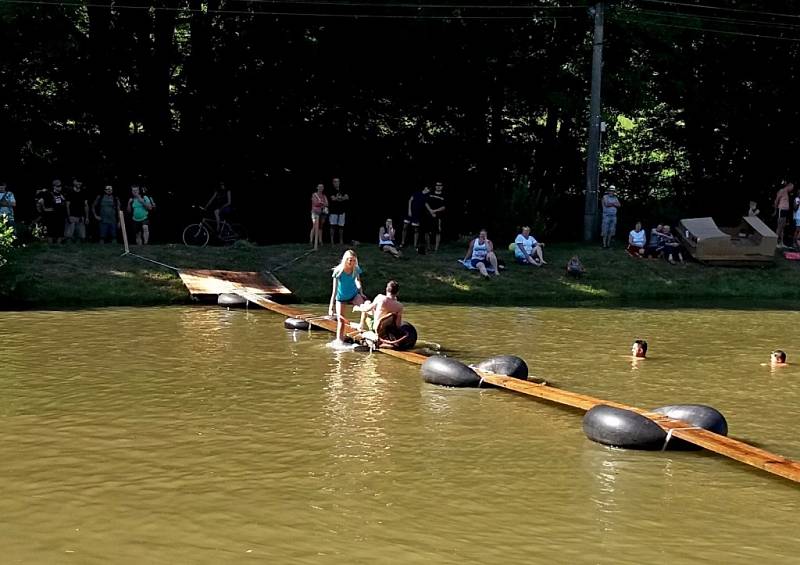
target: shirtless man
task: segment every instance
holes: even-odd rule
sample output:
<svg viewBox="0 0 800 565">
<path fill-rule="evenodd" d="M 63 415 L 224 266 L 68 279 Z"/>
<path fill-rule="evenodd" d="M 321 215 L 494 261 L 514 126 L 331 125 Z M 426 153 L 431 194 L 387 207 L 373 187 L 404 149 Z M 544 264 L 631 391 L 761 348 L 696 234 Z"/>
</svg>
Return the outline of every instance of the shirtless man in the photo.
<svg viewBox="0 0 800 565">
<path fill-rule="evenodd" d="M 401 324 L 404 307 L 397 299 L 399 285 L 395 280 L 391 280 L 386 284 L 385 294 L 380 294 L 372 301 L 353 308 L 363 313 L 374 312 L 373 332 L 378 336 L 378 346 L 391 348 L 401 342 L 405 337 L 399 330 Z"/>
<path fill-rule="evenodd" d="M 646 341 L 641 339 L 636 339 L 633 343 L 631 349 L 632 356 L 635 358 L 646 358 L 647 351 L 648 345 Z"/>
<path fill-rule="evenodd" d="M 784 233 L 787 220 L 790 215 L 790 196 L 794 189 L 794 185 L 790 182 L 786 182 L 782 188 L 777 192 L 774 204 L 775 214 L 777 217 L 777 222 L 776 233 L 778 237 L 778 242 L 777 247 L 785 247 L 784 242 Z"/>
</svg>

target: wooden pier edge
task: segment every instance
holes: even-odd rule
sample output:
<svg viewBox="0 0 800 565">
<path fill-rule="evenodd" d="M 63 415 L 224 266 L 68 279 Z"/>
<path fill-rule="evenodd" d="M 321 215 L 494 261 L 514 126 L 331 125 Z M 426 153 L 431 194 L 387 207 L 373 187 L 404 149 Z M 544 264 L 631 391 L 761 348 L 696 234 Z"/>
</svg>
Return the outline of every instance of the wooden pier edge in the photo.
<svg viewBox="0 0 800 565">
<path fill-rule="evenodd" d="M 673 436 L 729 458 L 795 482 L 800 482 L 800 462 L 761 449 L 741 441 L 705 430 L 697 428 L 688 423 L 670 418 L 663 415 L 620 403 L 601 399 L 555 387 L 478 370 L 473 368 L 486 383 L 532 397 L 587 411 L 593 407 L 601 404 L 635 412 L 650 419 Z M 308 319 L 309 324 L 334 332 L 336 331 L 336 322 L 330 319 L 314 318 L 295 308 L 277 303 L 263 296 L 242 290 L 235 290 L 234 293 L 266 309 L 288 317 Z M 415 352 L 386 349 L 378 349 L 381 353 L 416 364 L 421 365 L 428 357 Z M 351 330 L 348 335 L 357 336 L 359 332 Z"/>
</svg>

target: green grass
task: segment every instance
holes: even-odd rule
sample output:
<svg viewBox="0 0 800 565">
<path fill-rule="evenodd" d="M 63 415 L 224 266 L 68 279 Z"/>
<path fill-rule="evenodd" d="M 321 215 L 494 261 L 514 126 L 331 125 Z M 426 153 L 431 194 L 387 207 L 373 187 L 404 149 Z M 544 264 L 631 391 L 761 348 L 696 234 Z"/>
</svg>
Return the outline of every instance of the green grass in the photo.
<svg viewBox="0 0 800 565">
<path fill-rule="evenodd" d="M 401 283 L 401 299 L 409 302 L 484 305 L 527 305 L 593 306 L 614 305 L 671 306 L 797 307 L 800 303 L 800 265 L 780 259 L 770 268 L 709 267 L 695 263 L 673 266 L 661 260 L 640 260 L 627 256 L 621 249 L 603 250 L 597 245 L 559 244 L 546 247 L 547 266 L 540 268 L 515 265 L 508 251 L 499 252 L 508 265 L 501 277 L 484 280 L 455 263 L 465 253 L 465 246 L 453 244 L 443 247 L 438 254 L 418 255 L 413 252 L 401 260 L 393 259 L 372 245 L 357 247 L 368 294 L 381 292 L 387 279 L 394 278 Z M 179 279 L 169 270 L 122 254 L 118 246 L 37 244 L 14 250 L 7 266 L 0 268 L 0 308 L 58 308 L 189 303 L 191 299 Z M 269 246 L 217 247 L 198 249 L 177 245 L 147 246 L 133 251 L 178 268 L 253 270 L 271 269 L 304 302 L 327 302 L 330 295 L 330 270 L 338 261 L 345 248 L 326 246 L 291 263 L 309 250 L 306 245 L 290 244 Z M 589 272 L 579 280 L 564 277 L 564 263 L 577 252 Z"/>
</svg>

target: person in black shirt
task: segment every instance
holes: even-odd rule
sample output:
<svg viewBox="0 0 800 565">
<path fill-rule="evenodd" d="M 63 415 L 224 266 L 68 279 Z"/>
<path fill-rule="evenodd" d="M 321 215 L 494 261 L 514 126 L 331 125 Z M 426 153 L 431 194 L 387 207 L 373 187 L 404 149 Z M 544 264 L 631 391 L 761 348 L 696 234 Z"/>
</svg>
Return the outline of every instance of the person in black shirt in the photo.
<svg viewBox="0 0 800 565">
<path fill-rule="evenodd" d="M 47 191 L 42 193 L 37 205 L 41 211 L 47 234 L 48 241 L 51 243 L 62 243 L 64 236 L 65 224 L 67 216 L 66 199 L 62 191 L 62 184 L 60 179 L 54 179 L 52 182 L 52 191 Z"/>
<path fill-rule="evenodd" d="M 430 230 L 435 234 L 434 253 L 438 251 L 440 245 L 443 227 L 443 221 L 445 213 L 445 200 L 443 192 L 443 182 L 437 181 L 434 186 L 434 190 L 432 194 L 428 195 L 428 199 L 426 204 L 426 208 L 431 218 Z"/>
<path fill-rule="evenodd" d="M 86 242 L 86 225 L 89 220 L 89 210 L 87 197 L 86 193 L 83 189 L 83 182 L 78 178 L 74 178 L 71 188 L 67 190 L 66 199 L 66 212 L 67 220 L 64 231 L 64 236 L 68 242 L 72 241 L 76 231 L 77 232 L 78 242 Z"/>
<path fill-rule="evenodd" d="M 350 198 L 348 193 L 342 191 L 339 178 L 332 178 L 332 185 L 334 189 L 334 193 L 329 197 L 329 213 L 328 220 L 330 227 L 331 245 L 335 244 L 335 239 L 336 231 L 338 230 L 340 244 L 344 245 L 344 230 L 346 215 L 350 207 Z"/>
<path fill-rule="evenodd" d="M 219 233 L 222 218 L 228 216 L 232 210 L 232 197 L 231 190 L 227 188 L 224 182 L 219 182 L 218 187 L 214 192 L 205 207 L 205 209 L 213 211 L 216 222 L 216 229 Z"/>
<path fill-rule="evenodd" d="M 426 211 L 427 200 L 430 190 L 427 186 L 420 191 L 416 192 L 409 198 L 407 210 L 407 215 L 404 221 L 401 243 L 401 247 L 405 246 L 409 229 L 413 227 L 414 233 L 413 239 L 414 247 L 418 249 L 420 225 L 423 219 L 423 215 Z"/>
</svg>

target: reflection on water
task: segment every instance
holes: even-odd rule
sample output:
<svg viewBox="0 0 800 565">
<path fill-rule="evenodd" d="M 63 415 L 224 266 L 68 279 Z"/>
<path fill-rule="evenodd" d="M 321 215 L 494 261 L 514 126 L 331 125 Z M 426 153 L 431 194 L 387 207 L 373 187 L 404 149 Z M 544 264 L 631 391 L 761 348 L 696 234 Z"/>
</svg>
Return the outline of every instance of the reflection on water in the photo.
<svg viewBox="0 0 800 565">
<path fill-rule="evenodd" d="M 201 307 L 70 312 L 1 313 L 0 340 L 3 344 L 0 455 L 3 462 L 0 543 L 8 563 L 237 563 L 245 559 L 281 563 L 643 563 L 751 562 L 796 563 L 800 544 L 795 533 L 800 499 L 797 486 L 706 452 L 630 452 L 589 443 L 581 431 L 581 413 L 496 390 L 449 390 L 421 383 L 418 368 L 387 356 L 327 349 L 328 334 L 284 331 L 279 315 Z M 708 403 L 727 415 L 732 435 L 800 459 L 795 413 L 800 395 L 800 364 L 776 369 L 765 363 L 776 346 L 787 349 L 792 363 L 799 317 L 796 312 L 673 311 L 412 307 L 408 315 L 422 335 L 469 364 L 502 352 L 523 356 L 536 374 L 561 387 L 648 408 L 682 402 Z M 636 336 L 649 340 L 648 360 L 633 360 L 627 352 Z"/>
</svg>

